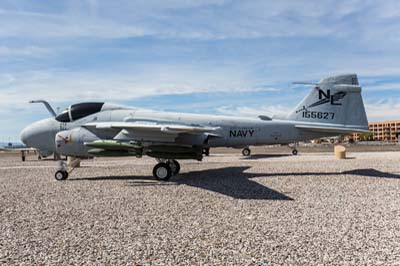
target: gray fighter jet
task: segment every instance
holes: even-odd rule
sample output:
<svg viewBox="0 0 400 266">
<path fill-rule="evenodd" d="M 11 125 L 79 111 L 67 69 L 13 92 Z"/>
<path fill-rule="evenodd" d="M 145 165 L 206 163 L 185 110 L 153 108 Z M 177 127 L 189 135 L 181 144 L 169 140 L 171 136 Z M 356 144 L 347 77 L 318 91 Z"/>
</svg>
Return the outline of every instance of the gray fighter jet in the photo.
<svg viewBox="0 0 400 266">
<path fill-rule="evenodd" d="M 146 155 L 154 158 L 158 161 L 153 170 L 154 177 L 161 180 L 166 180 L 180 172 L 180 166 L 177 160 L 189 159 L 202 160 L 212 147 L 246 147 L 253 145 L 288 144 L 312 139 L 356 132 L 368 132 L 368 124 L 360 89 L 356 73 L 323 78 L 320 82 L 313 84 L 311 91 L 285 119 L 274 119 L 261 115 L 257 118 L 248 118 L 211 115 L 189 114 L 156 111 L 96 102 L 81 103 L 72 105 L 57 116 L 46 102 L 46 107 L 54 117 L 39 121 L 25 128 L 21 133 L 22 142 L 45 153 L 54 153 L 78 158 L 102 156 L 135 156 L 139 158 Z M 67 180 L 69 171 L 65 163 L 61 163 L 55 175 L 56 180 Z"/>
</svg>

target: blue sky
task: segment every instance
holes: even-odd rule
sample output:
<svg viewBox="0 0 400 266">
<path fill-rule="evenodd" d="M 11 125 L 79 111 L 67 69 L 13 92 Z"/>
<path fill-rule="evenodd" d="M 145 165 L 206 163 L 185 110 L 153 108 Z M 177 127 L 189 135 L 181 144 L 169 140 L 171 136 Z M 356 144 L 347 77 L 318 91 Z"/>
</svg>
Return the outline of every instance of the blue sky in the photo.
<svg viewBox="0 0 400 266">
<path fill-rule="evenodd" d="M 400 1 L 381 1 L 285 1 L 183 0 L 113 1 L 85 0 L 75 1 L 33 1 L 1 0 L 0 8 L 0 140 L 17 140 L 20 130 L 29 123 L 49 116 L 43 106 L 26 104 L 30 99 L 47 99 L 56 107 L 64 108 L 73 102 L 92 101 L 106 101 L 162 110 L 256 116 L 260 114 L 283 115 L 295 106 L 307 92 L 308 88 L 290 84 L 299 80 L 314 81 L 331 74 L 354 72 L 359 74 L 369 121 L 400 118 Z"/>
</svg>

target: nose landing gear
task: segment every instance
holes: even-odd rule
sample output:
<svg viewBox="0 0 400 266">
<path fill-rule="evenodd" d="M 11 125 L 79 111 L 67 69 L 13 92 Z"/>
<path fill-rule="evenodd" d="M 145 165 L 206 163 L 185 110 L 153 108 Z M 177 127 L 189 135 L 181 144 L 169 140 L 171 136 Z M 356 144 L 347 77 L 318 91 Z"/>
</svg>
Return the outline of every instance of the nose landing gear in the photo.
<svg viewBox="0 0 400 266">
<path fill-rule="evenodd" d="M 80 165 L 80 159 L 74 159 L 68 164 L 64 161 L 60 160 L 58 161 L 58 165 L 57 170 L 55 174 L 55 179 L 58 181 L 62 181 L 67 179 L 69 175 L 74 169 Z"/>
</svg>

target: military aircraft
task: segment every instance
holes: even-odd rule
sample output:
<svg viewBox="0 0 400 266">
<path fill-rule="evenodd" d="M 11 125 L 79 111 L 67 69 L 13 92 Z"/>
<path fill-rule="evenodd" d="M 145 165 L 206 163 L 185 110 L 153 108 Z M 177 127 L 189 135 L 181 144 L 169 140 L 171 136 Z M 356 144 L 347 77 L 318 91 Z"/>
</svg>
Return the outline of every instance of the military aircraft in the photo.
<svg viewBox="0 0 400 266">
<path fill-rule="evenodd" d="M 356 74 L 346 74 L 323 78 L 317 83 L 313 83 L 311 91 L 285 119 L 272 119 L 264 115 L 254 118 L 164 112 L 123 106 L 100 102 L 88 102 L 71 105 L 57 116 L 48 103 L 44 103 L 53 117 L 39 121 L 28 126 L 21 133 L 22 142 L 43 152 L 77 157 L 120 156 L 135 156 L 139 158 L 146 155 L 155 158 L 158 162 L 153 169 L 153 176 L 160 180 L 166 180 L 180 172 L 180 165 L 177 160 L 189 159 L 202 160 L 212 147 L 246 147 L 253 145 L 288 144 L 312 139 L 356 132 L 368 132 L 368 123 L 361 94 L 361 88 Z M 62 161 L 54 176 L 58 180 L 66 180 L 70 171 Z"/>
</svg>

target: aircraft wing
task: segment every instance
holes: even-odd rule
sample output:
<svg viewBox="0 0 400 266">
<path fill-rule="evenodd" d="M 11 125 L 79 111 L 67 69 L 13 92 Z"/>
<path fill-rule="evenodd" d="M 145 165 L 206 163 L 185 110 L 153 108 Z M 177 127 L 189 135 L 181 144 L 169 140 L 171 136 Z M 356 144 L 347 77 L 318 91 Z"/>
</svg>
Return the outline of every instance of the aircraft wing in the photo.
<svg viewBox="0 0 400 266">
<path fill-rule="evenodd" d="M 319 132 L 336 133 L 340 134 L 341 133 L 345 134 L 356 133 L 372 133 L 367 129 L 359 128 L 355 127 L 343 126 L 334 126 L 316 125 L 312 125 L 300 124 L 302 125 L 297 125 L 295 126 L 296 128 L 305 130 L 310 131 Z"/>
<path fill-rule="evenodd" d="M 193 125 L 186 125 L 165 123 L 147 122 L 140 121 L 138 122 L 107 122 L 89 123 L 82 126 L 101 138 L 106 135 L 114 139 L 127 140 L 136 140 L 162 142 L 174 142 L 177 137 L 181 135 L 185 135 L 192 136 L 192 138 L 200 137 L 206 135 L 212 137 L 216 137 L 220 136 L 216 132 L 220 127 L 208 127 Z"/>
<path fill-rule="evenodd" d="M 112 141 L 103 139 L 84 144 L 90 148 L 89 153 L 93 155 L 102 156 L 102 155 L 115 156 L 142 154 L 144 148 L 146 155 L 157 158 L 192 159 L 196 159 L 200 160 L 202 157 L 202 150 L 201 146 L 208 137 L 219 137 L 218 132 L 219 127 L 209 127 L 194 125 L 188 125 L 154 122 L 139 121 L 135 122 L 106 122 L 90 123 L 82 126 L 101 138 L 100 136 L 107 134 L 112 137 Z M 197 144 L 199 147 L 192 147 Z"/>
<path fill-rule="evenodd" d="M 170 124 L 156 123 L 134 122 L 101 122 L 97 123 L 89 123 L 82 126 L 89 129 L 94 128 L 98 130 L 110 130 L 117 129 L 121 130 L 124 129 L 130 131 L 130 130 L 135 131 L 133 130 L 145 131 L 160 132 L 172 134 L 187 133 L 192 133 L 190 134 L 213 132 L 219 129 L 219 127 L 212 127 L 194 126 L 188 125 Z"/>
</svg>

